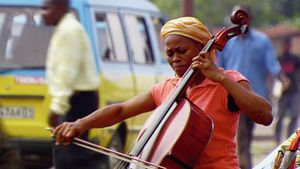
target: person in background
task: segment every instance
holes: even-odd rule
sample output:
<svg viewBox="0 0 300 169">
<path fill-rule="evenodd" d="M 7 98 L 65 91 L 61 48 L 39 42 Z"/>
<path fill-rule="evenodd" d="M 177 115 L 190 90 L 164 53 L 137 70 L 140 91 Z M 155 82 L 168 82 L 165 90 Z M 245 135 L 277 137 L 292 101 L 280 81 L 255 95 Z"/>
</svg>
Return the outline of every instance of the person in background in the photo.
<svg viewBox="0 0 300 169">
<path fill-rule="evenodd" d="M 49 117 L 48 122 L 51 127 L 55 127 L 64 121 L 72 122 L 87 115 L 98 108 L 98 94 L 97 90 L 99 86 L 99 81 L 96 66 L 93 60 L 90 44 L 86 33 L 82 25 L 77 20 L 75 16 L 69 10 L 69 0 L 44 0 L 41 9 L 41 13 L 45 24 L 54 26 L 55 28 L 51 38 L 50 44 L 48 50 L 46 65 L 46 71 L 49 93 L 51 97 Z M 54 168 L 58 169 L 96 169 L 95 162 L 91 157 L 93 155 L 88 151 L 74 145 L 67 146 L 55 146 L 53 149 Z M 84 132 L 80 138 L 87 140 L 88 136 L 88 131 Z"/>
<path fill-rule="evenodd" d="M 249 15 L 250 22 L 249 27 L 247 33 L 238 37 L 235 37 L 226 44 L 222 52 L 218 52 L 218 65 L 225 69 L 237 70 L 242 74 L 249 80 L 252 87 L 255 92 L 267 99 L 269 99 L 268 81 L 270 74 L 275 78 L 279 78 L 283 83 L 284 89 L 290 84 L 287 78 L 281 70 L 281 67 L 276 57 L 275 52 L 272 46 L 271 40 L 263 33 L 256 30 L 255 28 L 251 27 L 251 20 L 253 19 L 251 14 L 250 7 L 237 5 L 233 9 L 234 11 L 240 9 L 246 11 Z M 238 153 L 240 160 L 240 165 L 241 169 L 252 169 L 251 145 L 253 134 L 254 124 L 253 119 L 249 118 L 245 113 L 242 113 L 239 120 L 238 135 L 237 139 L 238 147 Z"/>
<path fill-rule="evenodd" d="M 185 96 L 188 100 L 203 110 L 206 115 L 210 116 L 214 123 L 214 127 L 211 138 L 208 143 L 204 145 L 205 149 L 198 158 L 197 165 L 191 167 L 195 169 L 210 169 L 214 168 L 235 169 L 239 169 L 239 162 L 236 150 L 236 140 L 235 140 L 238 123 L 238 119 L 241 111 L 259 124 L 267 125 L 271 124 L 273 117 L 271 111 L 271 106 L 268 101 L 254 92 L 251 88 L 249 81 L 237 71 L 225 70 L 216 66 L 215 50 L 205 53 L 199 53 L 212 36 L 208 30 L 197 18 L 191 17 L 181 17 L 169 21 L 161 28 L 161 35 L 164 41 L 164 48 L 166 59 L 176 74 L 177 75 L 154 85 L 151 89 L 124 102 L 114 104 L 98 109 L 91 114 L 74 122 L 65 122 L 55 128 L 53 134 L 56 139 L 56 144 L 64 143 L 68 144 L 71 143 L 73 138 L 79 136 L 85 131 L 92 128 L 101 128 L 110 126 L 129 118 L 155 109 L 164 103 L 179 83 L 185 73 L 190 66 L 197 71 L 196 76 L 193 81 L 188 87 L 186 91 Z M 201 135 L 201 133 L 193 133 L 196 134 Z"/>
<path fill-rule="evenodd" d="M 277 120 L 275 128 L 275 139 L 278 144 L 281 143 L 282 133 L 282 123 L 284 118 L 288 113 L 290 121 L 288 125 L 287 135 L 285 139 L 292 135 L 296 130 L 297 129 L 298 119 L 300 111 L 300 95 L 299 91 L 300 69 L 300 58 L 290 52 L 291 46 L 291 41 L 290 37 L 287 37 L 283 42 L 283 51 L 281 55 L 279 57 L 279 61 L 281 65 L 283 71 L 287 76 L 289 79 L 291 83 L 287 90 L 283 91 L 279 100 L 277 116 Z"/>
</svg>

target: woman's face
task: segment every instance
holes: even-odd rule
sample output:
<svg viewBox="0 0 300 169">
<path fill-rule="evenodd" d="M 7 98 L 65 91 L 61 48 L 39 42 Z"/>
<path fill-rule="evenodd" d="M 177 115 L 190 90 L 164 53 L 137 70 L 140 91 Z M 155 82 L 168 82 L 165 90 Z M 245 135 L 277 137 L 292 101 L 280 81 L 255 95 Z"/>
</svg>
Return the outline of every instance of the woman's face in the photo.
<svg viewBox="0 0 300 169">
<path fill-rule="evenodd" d="M 197 56 L 204 46 L 198 42 L 194 40 L 184 36 L 178 35 L 170 35 L 166 37 L 165 42 L 165 54 L 168 61 L 168 62 L 172 68 L 179 77 L 182 77 L 191 64 L 192 62 L 193 57 Z"/>
</svg>

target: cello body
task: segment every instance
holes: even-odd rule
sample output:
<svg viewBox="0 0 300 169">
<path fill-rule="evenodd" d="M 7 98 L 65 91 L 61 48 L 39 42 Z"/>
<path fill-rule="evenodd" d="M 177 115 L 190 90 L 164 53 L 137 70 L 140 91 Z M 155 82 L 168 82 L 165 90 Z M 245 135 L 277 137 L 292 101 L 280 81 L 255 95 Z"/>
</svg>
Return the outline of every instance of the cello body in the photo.
<svg viewBox="0 0 300 169">
<path fill-rule="evenodd" d="M 178 104 L 172 114 L 165 123 L 158 136 L 155 141 L 154 145 L 151 150 L 146 160 L 153 163 L 158 164 L 169 169 L 174 169 L 193 168 L 201 154 L 206 147 L 211 137 L 213 129 L 213 121 L 209 116 L 196 106 L 190 102 L 186 99 L 179 99 Z M 153 116 L 157 115 L 154 113 L 159 113 L 159 111 L 153 112 Z M 143 156 L 143 150 L 140 155 Z M 151 117 L 148 119 L 151 120 Z"/>
</svg>

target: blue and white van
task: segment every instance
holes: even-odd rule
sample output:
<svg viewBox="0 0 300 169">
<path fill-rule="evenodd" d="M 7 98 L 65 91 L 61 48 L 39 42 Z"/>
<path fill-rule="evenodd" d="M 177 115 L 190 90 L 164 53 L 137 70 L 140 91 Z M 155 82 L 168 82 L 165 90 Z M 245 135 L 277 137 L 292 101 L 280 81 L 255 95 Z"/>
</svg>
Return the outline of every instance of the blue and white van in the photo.
<svg viewBox="0 0 300 169">
<path fill-rule="evenodd" d="M 47 123 L 49 99 L 45 76 L 45 64 L 48 45 L 53 28 L 45 26 L 42 22 L 39 10 L 43 0 L 0 0 L 0 119 L 1 130 L 8 143 L 14 143 L 21 149 L 22 157 L 31 160 L 43 161 L 41 154 L 50 155 L 51 147 L 51 134 L 45 130 Z M 71 0 L 72 10 L 86 29 L 91 42 L 101 83 L 99 90 L 100 100 L 99 106 L 103 106 L 126 100 L 131 97 L 150 88 L 155 83 L 173 74 L 163 56 L 160 34 L 160 29 L 164 20 L 158 8 L 148 0 Z M 94 142 L 106 147 L 112 147 L 117 150 L 128 149 L 133 142 L 147 115 L 146 114 L 126 121 L 110 128 L 93 130 L 90 137 Z"/>
</svg>

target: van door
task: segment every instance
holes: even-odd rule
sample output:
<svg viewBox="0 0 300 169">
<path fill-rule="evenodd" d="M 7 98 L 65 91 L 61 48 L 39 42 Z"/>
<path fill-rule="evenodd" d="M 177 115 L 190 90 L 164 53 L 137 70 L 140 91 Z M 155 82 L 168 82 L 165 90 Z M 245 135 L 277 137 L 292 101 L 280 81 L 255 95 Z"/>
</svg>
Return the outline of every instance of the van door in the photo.
<svg viewBox="0 0 300 169">
<path fill-rule="evenodd" d="M 48 139 L 50 138 L 49 133 L 45 132 L 44 128 L 47 126 L 47 118 L 49 98 L 47 95 L 47 90 L 45 78 L 44 66 L 46 58 L 46 54 L 49 41 L 51 34 L 51 28 L 46 27 L 42 24 L 38 9 L 33 7 L 17 7 L 7 6 L 5 7 L 0 7 L 0 91 L 0 117 L 4 132 L 11 138 L 33 138 Z"/>
<path fill-rule="evenodd" d="M 130 57 L 134 75 L 134 79 L 136 84 L 136 94 L 143 92 L 150 89 L 152 85 L 158 82 L 158 76 L 162 73 L 160 69 L 156 69 L 162 64 L 160 59 L 156 56 L 162 54 L 160 53 L 158 54 L 157 50 L 158 42 L 156 34 L 154 30 L 152 21 L 149 13 L 136 11 L 122 10 L 120 12 L 123 19 L 126 30 L 126 34 L 128 38 L 129 43 L 128 44 L 130 52 Z"/>
<path fill-rule="evenodd" d="M 149 33 L 152 33 L 153 35 L 149 37 L 151 37 L 155 56 L 156 60 L 156 68 L 158 72 L 157 79 L 156 81 L 160 82 L 161 81 L 173 76 L 174 76 L 174 73 L 171 67 L 167 62 L 164 50 L 163 40 L 160 34 L 161 30 L 162 27 L 166 20 L 166 18 L 165 18 L 160 15 L 151 15 L 148 17 L 150 17 L 149 21 L 150 21 L 149 25 L 151 25 L 149 27 L 155 29 Z"/>
<path fill-rule="evenodd" d="M 121 13 L 126 30 L 126 34 L 128 38 L 129 43 L 128 44 L 130 52 L 130 57 L 135 81 L 137 89 L 136 90 L 136 94 L 143 92 L 150 89 L 154 84 L 159 82 L 171 76 L 173 71 L 171 69 L 164 56 L 163 46 L 162 39 L 160 35 L 160 31 L 163 24 L 163 20 L 159 14 L 142 11 L 136 11 L 122 10 Z"/>
<path fill-rule="evenodd" d="M 100 9 L 95 8 L 92 15 L 94 19 L 94 29 L 96 39 L 97 51 L 97 58 L 99 61 L 101 81 L 100 98 L 101 106 L 107 105 L 112 103 L 119 102 L 126 100 L 134 96 L 134 85 L 133 80 L 132 69 L 129 62 L 128 52 L 124 33 L 122 25 L 117 11 L 113 10 L 106 10 L 99 8 Z"/>
<path fill-rule="evenodd" d="M 130 61 L 132 68 L 134 76 L 135 90 L 135 94 L 139 94 L 148 90 L 155 84 L 169 76 L 172 72 L 162 54 L 162 42 L 160 38 L 160 31 L 162 24 L 161 20 L 157 16 L 145 11 L 138 11 L 128 10 L 122 9 L 124 10 L 119 11 L 126 30 L 126 34 L 128 41 L 128 45 L 130 57 Z M 129 143 L 132 143 L 136 137 L 143 124 L 149 115 L 149 112 L 130 119 L 126 121 L 129 123 Z M 132 146 L 131 144 L 126 146 Z"/>
</svg>

